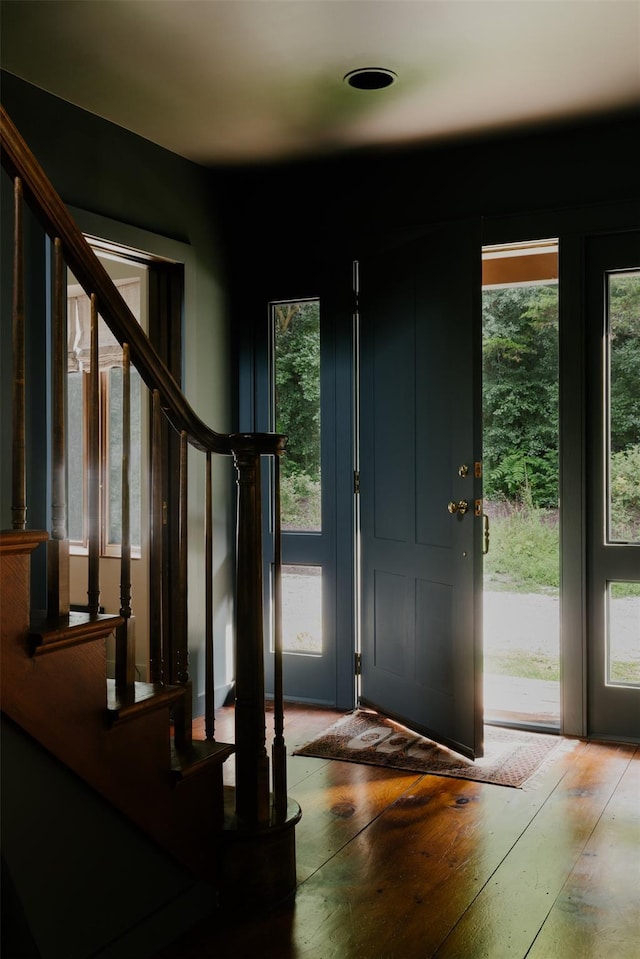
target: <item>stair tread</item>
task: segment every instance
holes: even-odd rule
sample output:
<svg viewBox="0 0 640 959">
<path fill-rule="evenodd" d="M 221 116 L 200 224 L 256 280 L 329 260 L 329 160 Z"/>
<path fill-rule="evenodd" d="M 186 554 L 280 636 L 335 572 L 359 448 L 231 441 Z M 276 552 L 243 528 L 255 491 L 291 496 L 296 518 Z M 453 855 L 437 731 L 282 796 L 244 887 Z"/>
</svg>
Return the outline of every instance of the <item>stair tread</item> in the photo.
<svg viewBox="0 0 640 959">
<path fill-rule="evenodd" d="M 183 779 L 201 770 L 213 762 L 222 764 L 235 750 L 235 745 L 211 740 L 205 741 L 193 741 L 186 750 L 177 751 L 172 744 L 171 759 L 171 768 L 175 779 Z"/>
<path fill-rule="evenodd" d="M 126 719 L 141 712 L 168 706 L 182 698 L 185 694 L 185 687 L 141 682 L 135 682 L 131 696 L 122 696 L 116 692 L 115 680 L 107 679 L 107 708 L 112 722 Z"/>
<path fill-rule="evenodd" d="M 125 621 L 117 614 L 99 614 L 91 615 L 85 612 L 70 611 L 66 616 L 55 619 L 49 618 L 45 612 L 33 611 L 31 618 L 29 638 L 33 653 L 47 652 L 104 638 Z"/>
<path fill-rule="evenodd" d="M 46 531 L 38 530 L 21 530 L 7 529 L 5 530 L 0 530 L 0 553 L 4 555 L 15 554 L 27 554 L 36 549 L 39 544 L 48 540 L 49 536 Z"/>
</svg>

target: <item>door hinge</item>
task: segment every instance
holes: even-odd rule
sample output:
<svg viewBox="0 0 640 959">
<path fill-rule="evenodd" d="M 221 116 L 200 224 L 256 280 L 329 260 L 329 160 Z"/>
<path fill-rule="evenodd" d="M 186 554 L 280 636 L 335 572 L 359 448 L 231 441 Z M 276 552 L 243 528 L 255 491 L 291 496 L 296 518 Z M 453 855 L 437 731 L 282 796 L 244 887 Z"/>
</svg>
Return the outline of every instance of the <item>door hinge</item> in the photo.
<svg viewBox="0 0 640 959">
<path fill-rule="evenodd" d="M 360 494 L 360 474 L 359 470 L 354 470 L 354 494 Z"/>
<path fill-rule="evenodd" d="M 355 657 L 354 666 L 355 676 L 361 676 L 362 656 L 361 652 L 356 652 Z"/>
</svg>

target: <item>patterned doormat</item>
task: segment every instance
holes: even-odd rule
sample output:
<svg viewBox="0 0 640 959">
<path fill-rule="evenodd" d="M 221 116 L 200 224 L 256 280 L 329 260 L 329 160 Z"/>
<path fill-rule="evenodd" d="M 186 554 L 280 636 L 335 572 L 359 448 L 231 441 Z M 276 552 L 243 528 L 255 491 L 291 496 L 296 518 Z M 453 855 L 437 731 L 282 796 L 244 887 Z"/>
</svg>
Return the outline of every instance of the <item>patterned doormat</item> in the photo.
<svg viewBox="0 0 640 959">
<path fill-rule="evenodd" d="M 389 767 L 418 773 L 461 778 L 519 788 L 549 759 L 552 752 L 562 741 L 558 736 L 534 733 L 491 726 L 484 726 L 485 756 L 481 759 L 471 761 L 429 739 L 425 738 L 373 711 L 358 709 L 332 725 L 320 736 L 294 751 L 294 755 L 307 756 Z"/>
</svg>

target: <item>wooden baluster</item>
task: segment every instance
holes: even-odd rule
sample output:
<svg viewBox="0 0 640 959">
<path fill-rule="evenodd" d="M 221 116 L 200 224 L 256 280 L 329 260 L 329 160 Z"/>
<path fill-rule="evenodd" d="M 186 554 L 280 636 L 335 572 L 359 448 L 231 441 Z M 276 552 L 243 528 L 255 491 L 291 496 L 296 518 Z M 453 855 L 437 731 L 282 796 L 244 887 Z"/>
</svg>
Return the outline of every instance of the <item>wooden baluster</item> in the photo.
<svg viewBox="0 0 640 959">
<path fill-rule="evenodd" d="M 12 529 L 26 530 L 27 505 L 26 500 L 26 438 L 25 415 L 26 404 L 25 343 L 24 270 L 23 209 L 23 191 L 21 178 L 16 177 L 14 181 L 14 234 L 12 322 L 13 352 L 12 448 Z"/>
<path fill-rule="evenodd" d="M 212 457 L 209 450 L 206 455 L 205 526 L 205 735 L 207 740 L 215 740 L 215 715 L 214 656 L 213 613 L 213 537 L 212 474 Z"/>
<path fill-rule="evenodd" d="M 189 680 L 188 661 L 187 575 L 188 555 L 187 525 L 188 521 L 187 469 L 188 453 L 188 437 L 186 431 L 180 433 L 179 472 L 179 523 L 177 581 L 175 585 L 175 603 L 173 659 L 175 681 L 185 686 L 185 694 L 174 714 L 175 728 L 175 745 L 178 750 L 189 748 L 192 740 L 192 713 L 191 684 Z"/>
<path fill-rule="evenodd" d="M 164 682 L 163 603 L 163 544 L 164 518 L 162 488 L 162 415 L 159 390 L 154 390 L 152 396 L 151 461 L 150 522 L 150 614 L 150 682 L 162 684 Z"/>
<path fill-rule="evenodd" d="M 131 400 L 130 355 L 129 345 L 125 343 L 123 347 L 122 388 L 122 477 L 121 504 L 121 537 L 120 614 L 125 622 L 116 630 L 116 660 L 115 671 L 116 689 L 121 699 L 132 693 L 135 681 L 135 647 L 129 640 L 129 623 L 132 612 L 131 605 L 131 547 L 130 524 L 130 473 L 131 451 Z"/>
<path fill-rule="evenodd" d="M 287 786 L 286 749 L 284 737 L 283 655 L 282 632 L 282 548 L 281 525 L 280 470 L 280 455 L 275 455 L 274 460 L 274 637 L 274 736 L 272 750 L 274 806 L 277 813 L 287 813 Z"/>
<path fill-rule="evenodd" d="M 100 448 L 99 419 L 100 415 L 99 380 L 98 319 L 96 296 L 92 294 L 90 300 L 91 313 L 90 320 L 90 358 L 89 391 L 88 468 L 88 589 L 88 609 L 91 616 L 98 615 L 100 594 L 99 581 L 100 517 Z"/>
<path fill-rule="evenodd" d="M 236 741 L 236 815 L 252 825 L 269 822 L 269 759 L 265 745 L 263 618 L 262 593 L 262 542 L 260 488 L 260 455 L 250 448 L 234 450 L 238 489 L 237 531 L 236 620 L 236 688 L 235 711 Z"/>
<path fill-rule="evenodd" d="M 186 431 L 181 431 L 180 436 L 179 467 L 179 520 L 178 553 L 176 592 L 177 599 L 175 624 L 176 632 L 176 641 L 174 651 L 174 673 L 177 683 L 185 683 L 189 681 L 188 664 L 187 635 L 187 579 L 188 545 L 188 439 Z"/>
<path fill-rule="evenodd" d="M 52 335 L 52 381 L 51 404 L 52 426 L 52 474 L 51 478 L 52 500 L 52 519 L 51 538 L 48 543 L 47 570 L 48 610 L 53 619 L 68 616 L 70 604 L 69 565 L 69 548 L 66 526 L 66 425 L 65 381 L 67 372 L 66 301 L 65 267 L 61 240 L 56 238 L 54 242 L 54 277 Z"/>
</svg>

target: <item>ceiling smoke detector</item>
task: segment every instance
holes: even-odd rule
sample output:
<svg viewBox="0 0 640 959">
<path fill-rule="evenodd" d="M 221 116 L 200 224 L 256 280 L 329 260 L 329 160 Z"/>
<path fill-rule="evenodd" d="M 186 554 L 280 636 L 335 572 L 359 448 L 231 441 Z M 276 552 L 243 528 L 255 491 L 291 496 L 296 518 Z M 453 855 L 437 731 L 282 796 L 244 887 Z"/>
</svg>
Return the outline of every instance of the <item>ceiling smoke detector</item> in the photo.
<svg viewBox="0 0 640 959">
<path fill-rule="evenodd" d="M 398 77 L 395 72 L 386 68 L 376 67 L 369 67 L 355 69 L 347 73 L 343 79 L 349 85 L 357 89 L 366 90 L 376 90 L 385 88 L 393 84 Z"/>
</svg>

